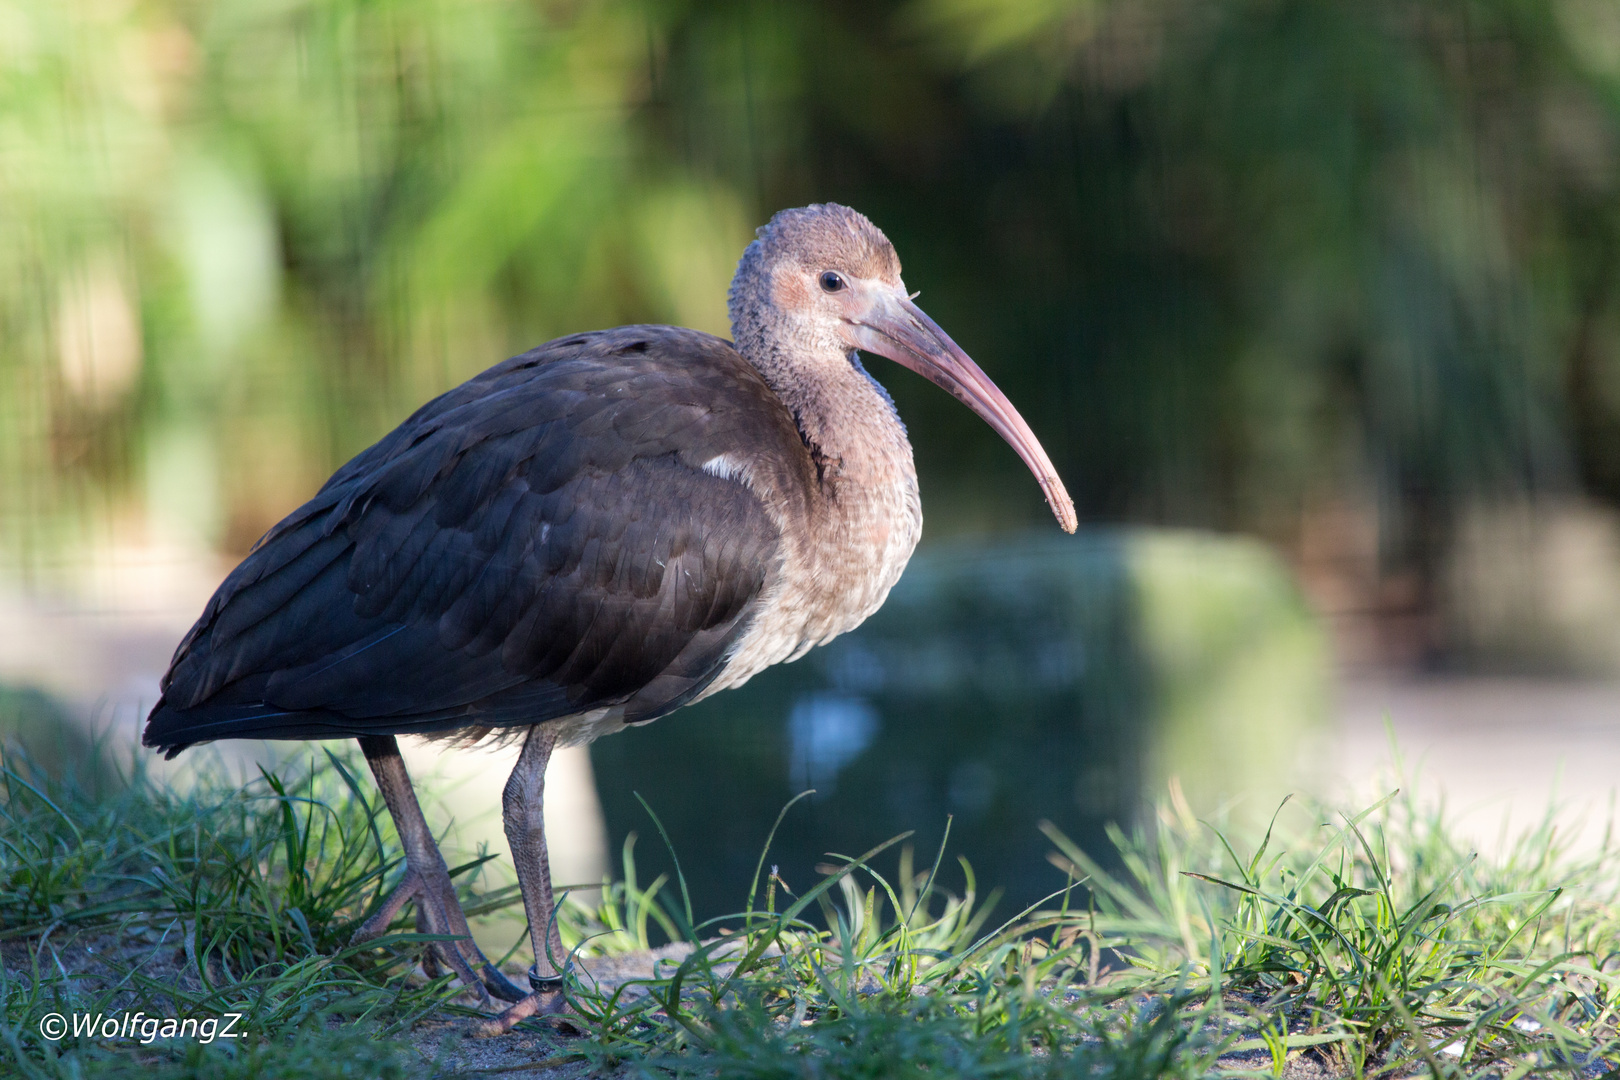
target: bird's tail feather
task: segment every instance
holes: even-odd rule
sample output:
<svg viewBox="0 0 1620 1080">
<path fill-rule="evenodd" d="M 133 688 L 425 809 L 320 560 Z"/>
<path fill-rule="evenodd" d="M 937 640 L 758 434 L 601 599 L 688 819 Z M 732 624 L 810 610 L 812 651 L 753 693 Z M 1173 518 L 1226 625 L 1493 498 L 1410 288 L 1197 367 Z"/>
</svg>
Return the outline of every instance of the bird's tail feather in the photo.
<svg viewBox="0 0 1620 1080">
<path fill-rule="evenodd" d="M 433 734 L 466 726 L 468 721 L 464 707 L 439 713 L 394 717 L 353 717 L 326 710 L 286 710 L 267 703 L 217 704 L 179 710 L 161 699 L 149 716 L 142 737 L 143 745 L 161 750 L 169 760 L 191 745 L 221 739 L 323 740 L 389 734 Z"/>
</svg>

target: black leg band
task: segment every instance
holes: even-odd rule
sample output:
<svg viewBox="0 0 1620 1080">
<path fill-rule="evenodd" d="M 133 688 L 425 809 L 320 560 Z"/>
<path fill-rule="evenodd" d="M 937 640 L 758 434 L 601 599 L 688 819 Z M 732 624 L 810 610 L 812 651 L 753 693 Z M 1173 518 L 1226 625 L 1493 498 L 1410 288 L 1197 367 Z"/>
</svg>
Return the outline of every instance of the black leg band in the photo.
<svg viewBox="0 0 1620 1080">
<path fill-rule="evenodd" d="M 564 987 L 567 974 L 573 965 L 569 963 L 561 974 L 550 976 L 541 976 L 538 972 L 537 965 L 530 968 L 528 972 L 528 981 L 532 991 L 536 993 L 551 993 L 561 991 Z"/>
</svg>

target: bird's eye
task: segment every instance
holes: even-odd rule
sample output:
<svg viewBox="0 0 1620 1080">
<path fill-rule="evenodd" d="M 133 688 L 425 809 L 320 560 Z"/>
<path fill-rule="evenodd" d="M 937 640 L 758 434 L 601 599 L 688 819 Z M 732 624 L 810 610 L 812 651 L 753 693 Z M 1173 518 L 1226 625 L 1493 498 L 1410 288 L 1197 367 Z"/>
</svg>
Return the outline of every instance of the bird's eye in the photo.
<svg viewBox="0 0 1620 1080">
<path fill-rule="evenodd" d="M 838 292 L 846 287 L 846 282 L 841 275 L 833 271 L 825 271 L 820 275 L 819 282 L 824 291 L 831 293 Z"/>
</svg>

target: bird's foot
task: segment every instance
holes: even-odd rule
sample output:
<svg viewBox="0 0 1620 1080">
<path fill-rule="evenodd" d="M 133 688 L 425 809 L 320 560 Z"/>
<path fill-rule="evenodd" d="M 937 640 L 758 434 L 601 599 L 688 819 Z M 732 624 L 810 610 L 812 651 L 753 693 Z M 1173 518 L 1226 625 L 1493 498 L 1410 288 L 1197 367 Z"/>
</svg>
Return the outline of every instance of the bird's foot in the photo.
<svg viewBox="0 0 1620 1080">
<path fill-rule="evenodd" d="M 563 992 L 564 976 L 540 977 L 532 968 L 528 979 L 535 990 L 496 1016 L 475 1022 L 471 1033 L 476 1037 L 490 1037 L 505 1034 L 523 1020 L 536 1016 L 563 1016 L 572 1011 Z"/>
<path fill-rule="evenodd" d="M 509 1002 L 522 1002 L 527 995 L 502 974 L 482 953 L 473 939 L 447 871 L 441 870 L 442 881 L 431 881 L 408 862 L 405 874 L 375 912 L 360 925 L 351 938 L 351 944 L 358 944 L 383 936 L 406 902 L 415 901 L 417 930 L 426 934 L 453 936 L 460 940 L 428 943 L 424 957 L 424 969 L 436 976 L 440 959 L 458 976 L 464 985 L 477 993 L 482 1005 L 492 1008 L 491 995 Z"/>
</svg>

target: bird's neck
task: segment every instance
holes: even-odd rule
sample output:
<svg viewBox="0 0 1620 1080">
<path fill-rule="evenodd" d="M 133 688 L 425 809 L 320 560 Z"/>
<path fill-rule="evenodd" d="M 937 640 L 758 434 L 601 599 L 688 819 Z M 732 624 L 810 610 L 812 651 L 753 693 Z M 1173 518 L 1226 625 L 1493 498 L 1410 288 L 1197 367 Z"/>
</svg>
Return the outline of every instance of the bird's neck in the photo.
<svg viewBox="0 0 1620 1080">
<path fill-rule="evenodd" d="M 815 465 L 817 489 L 808 504 L 810 516 L 801 534 L 805 546 L 791 560 L 804 573 L 803 609 L 814 614 L 806 619 L 805 642 L 823 641 L 858 624 L 880 605 L 906 565 L 920 536 L 922 516 L 911 446 L 888 394 L 866 373 L 855 356 L 835 352 L 814 358 L 796 351 L 790 364 L 783 354 L 765 351 L 749 358 L 790 411 Z"/>
<path fill-rule="evenodd" d="M 921 510 L 911 446 L 890 398 L 828 327 L 787 317 L 771 291 L 770 275 L 759 272 L 757 246 L 749 247 L 728 297 L 736 346 L 788 409 L 816 468 L 816 489 L 806 504 L 809 516 L 792 535 L 787 562 L 796 606 L 805 613 L 801 642 L 821 642 L 858 624 L 880 604 L 910 558 L 921 532 Z"/>
<path fill-rule="evenodd" d="M 819 479 L 836 497 L 852 486 L 872 487 L 899 484 L 915 488 L 915 468 L 909 439 L 889 395 L 866 371 L 856 354 L 830 349 L 808 356 L 805 350 L 795 350 L 791 361 L 784 350 L 767 345 L 745 354 L 788 409 L 817 466 Z"/>
</svg>

